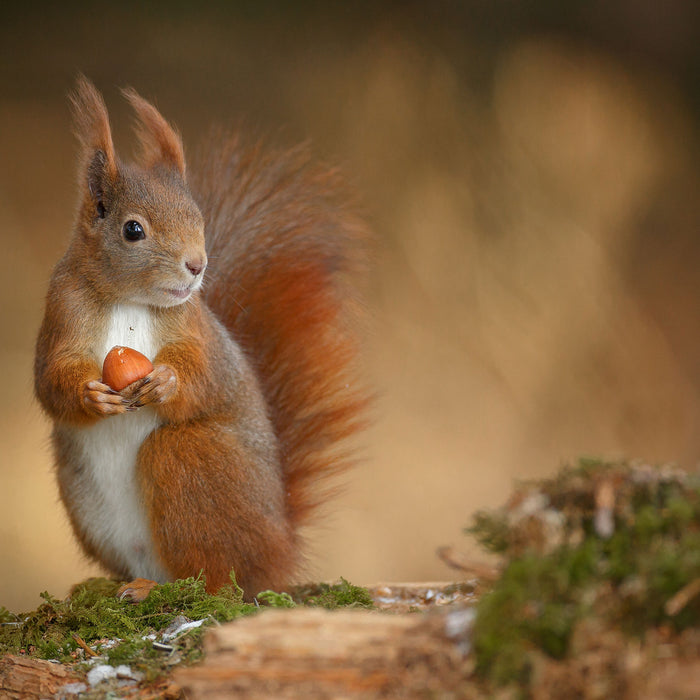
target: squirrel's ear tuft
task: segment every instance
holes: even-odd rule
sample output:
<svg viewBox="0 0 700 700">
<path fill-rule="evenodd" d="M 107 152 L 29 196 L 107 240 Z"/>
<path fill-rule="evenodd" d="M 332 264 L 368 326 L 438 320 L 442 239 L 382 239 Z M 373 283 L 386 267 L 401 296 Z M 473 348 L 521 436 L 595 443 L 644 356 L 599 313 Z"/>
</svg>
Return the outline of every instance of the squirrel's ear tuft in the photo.
<svg viewBox="0 0 700 700">
<path fill-rule="evenodd" d="M 181 139 L 176 130 L 170 125 L 153 105 L 144 99 L 133 88 L 128 88 L 122 91 L 137 114 L 136 133 L 141 149 L 141 165 L 147 168 L 162 164 L 168 167 L 175 168 L 184 180 L 185 174 L 185 162 L 184 151 Z"/>
<path fill-rule="evenodd" d="M 87 189 L 86 196 L 92 200 L 99 217 L 104 217 L 106 208 L 105 197 L 107 192 L 117 176 L 117 165 L 107 110 L 102 97 L 91 82 L 82 75 L 78 75 L 75 91 L 70 95 L 75 133 L 81 145 L 81 176 L 86 179 Z"/>
</svg>

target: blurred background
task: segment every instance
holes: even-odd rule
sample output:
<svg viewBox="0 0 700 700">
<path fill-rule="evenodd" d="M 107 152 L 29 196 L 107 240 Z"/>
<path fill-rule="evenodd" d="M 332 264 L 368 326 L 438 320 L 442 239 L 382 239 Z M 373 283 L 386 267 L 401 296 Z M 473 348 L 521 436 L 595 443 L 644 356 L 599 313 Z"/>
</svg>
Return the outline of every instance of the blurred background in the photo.
<svg viewBox="0 0 700 700">
<path fill-rule="evenodd" d="M 622 456 L 695 467 L 700 457 L 700 319 L 699 4 L 693 0 L 525 2 L 506 0 L 326 3 L 250 0 L 212 3 L 3 3 L 0 13 L 0 232 L 4 262 L 0 290 L 0 604 L 17 611 L 37 605 L 40 590 L 63 596 L 74 582 L 100 570 L 84 561 L 71 535 L 54 484 L 48 446 L 49 425 L 32 398 L 32 355 L 48 278 L 69 237 L 75 201 L 75 152 L 66 97 L 78 72 L 84 72 L 105 93 L 119 151 L 129 154 L 131 117 L 117 90 L 132 84 L 178 126 L 191 152 L 211 124 L 242 125 L 288 145 L 307 138 L 320 159 L 341 164 L 357 191 L 381 245 L 368 294 L 372 320 L 365 347 L 365 371 L 378 394 L 373 426 L 361 443 L 364 458 L 320 528 L 310 533 L 315 552 L 311 576 L 369 584 L 381 581 L 454 579 L 434 553 L 443 544 L 475 553 L 462 531 L 474 510 L 503 503 L 514 480 L 548 475 L 580 455 Z"/>
</svg>

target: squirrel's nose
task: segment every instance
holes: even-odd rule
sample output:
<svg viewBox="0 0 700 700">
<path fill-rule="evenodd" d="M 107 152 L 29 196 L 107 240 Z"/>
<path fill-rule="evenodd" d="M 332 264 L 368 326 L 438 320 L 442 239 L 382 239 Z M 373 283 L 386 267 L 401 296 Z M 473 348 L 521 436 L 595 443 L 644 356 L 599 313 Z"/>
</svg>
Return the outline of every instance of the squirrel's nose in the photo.
<svg viewBox="0 0 700 700">
<path fill-rule="evenodd" d="M 190 273 L 195 277 L 199 275 L 205 269 L 206 265 L 206 259 L 197 258 L 195 259 L 186 261 L 185 266 Z"/>
</svg>

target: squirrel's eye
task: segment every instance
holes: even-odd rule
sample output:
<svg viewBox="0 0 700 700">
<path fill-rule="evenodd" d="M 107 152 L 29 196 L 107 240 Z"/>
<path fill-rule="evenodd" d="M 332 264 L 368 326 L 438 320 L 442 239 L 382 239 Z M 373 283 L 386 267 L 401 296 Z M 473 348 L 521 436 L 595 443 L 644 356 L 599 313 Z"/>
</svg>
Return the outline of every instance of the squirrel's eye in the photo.
<svg viewBox="0 0 700 700">
<path fill-rule="evenodd" d="M 139 222 L 132 220 L 125 222 L 123 229 L 124 238 L 128 241 L 136 241 L 145 238 L 145 233 L 143 227 Z"/>
</svg>

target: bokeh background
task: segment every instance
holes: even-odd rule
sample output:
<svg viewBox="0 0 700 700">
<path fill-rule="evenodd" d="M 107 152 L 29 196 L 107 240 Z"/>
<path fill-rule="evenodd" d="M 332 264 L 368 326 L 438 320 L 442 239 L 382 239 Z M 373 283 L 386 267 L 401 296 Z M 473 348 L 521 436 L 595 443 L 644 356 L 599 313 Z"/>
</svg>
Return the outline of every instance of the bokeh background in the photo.
<svg viewBox="0 0 700 700">
<path fill-rule="evenodd" d="M 118 150 L 129 152 L 131 117 L 117 90 L 132 84 L 178 126 L 190 151 L 211 124 L 244 125 L 280 144 L 309 139 L 319 159 L 340 163 L 360 196 L 380 244 L 368 296 L 372 319 L 364 346 L 366 374 L 378 393 L 372 426 L 362 443 L 364 459 L 312 538 L 315 551 L 313 576 L 330 579 L 342 575 L 356 582 L 447 579 L 455 576 L 435 556 L 436 547 L 450 544 L 474 554 L 462 530 L 474 510 L 503 502 L 514 479 L 547 475 L 580 455 L 622 456 L 695 467 L 700 457 L 700 165 L 698 159 L 698 3 L 693 0 L 526 2 L 507 0 L 326 3 L 259 0 L 215 3 L 3 3 L 0 12 L 0 230 L 3 266 L 0 280 L 0 604 L 16 611 L 34 606 L 42 589 L 63 596 L 74 581 L 100 571 L 82 559 L 57 499 L 48 450 L 49 425 L 32 399 L 31 359 L 48 277 L 68 238 L 74 207 L 74 146 L 65 96 L 79 70 L 96 82 L 109 104 Z"/>
</svg>

